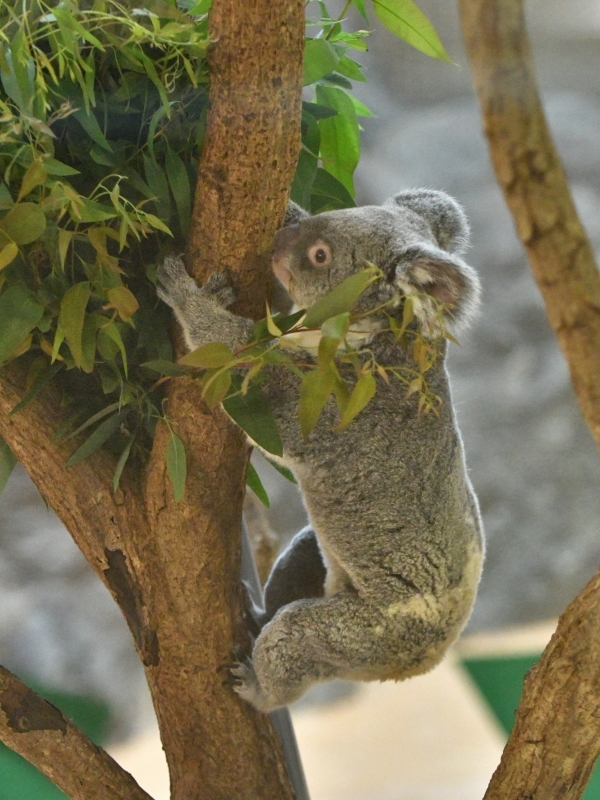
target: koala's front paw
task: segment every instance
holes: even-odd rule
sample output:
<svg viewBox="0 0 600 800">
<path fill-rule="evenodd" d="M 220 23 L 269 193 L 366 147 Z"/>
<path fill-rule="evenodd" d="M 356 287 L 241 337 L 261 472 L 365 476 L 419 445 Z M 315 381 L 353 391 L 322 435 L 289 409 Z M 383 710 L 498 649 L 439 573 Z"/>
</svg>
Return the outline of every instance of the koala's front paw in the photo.
<svg viewBox="0 0 600 800">
<path fill-rule="evenodd" d="M 189 298 L 199 291 L 197 284 L 188 274 L 182 259 L 179 257 L 167 256 L 157 270 L 157 294 L 160 299 L 175 310 L 181 310 Z"/>
<path fill-rule="evenodd" d="M 237 292 L 231 284 L 229 276 L 226 272 L 216 272 L 211 275 L 203 286 L 201 290 L 204 294 L 213 298 L 221 307 L 226 308 L 232 304 L 237 299 Z"/>
</svg>

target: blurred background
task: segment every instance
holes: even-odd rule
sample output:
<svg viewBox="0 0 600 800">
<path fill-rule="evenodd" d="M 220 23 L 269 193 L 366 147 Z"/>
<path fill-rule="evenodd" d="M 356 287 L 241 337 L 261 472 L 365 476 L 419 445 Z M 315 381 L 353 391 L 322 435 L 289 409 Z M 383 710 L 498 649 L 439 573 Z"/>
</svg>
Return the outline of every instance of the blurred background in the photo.
<svg viewBox="0 0 600 800">
<path fill-rule="evenodd" d="M 466 635 L 440 668 L 405 684 L 331 684 L 319 688 L 292 711 L 313 800 L 479 800 L 496 765 L 517 704 L 524 672 L 535 661 L 552 632 L 555 618 L 597 569 L 600 559 L 600 461 L 576 406 L 564 362 L 545 319 L 543 306 L 491 171 L 453 2 L 418 0 L 436 27 L 456 66 L 430 60 L 388 34 L 370 14 L 369 52 L 359 57 L 368 66 L 369 85 L 356 87 L 356 94 L 377 116 L 364 120 L 363 156 L 357 172 L 357 204 L 378 203 L 402 189 L 426 185 L 448 191 L 465 206 L 473 228 L 473 245 L 466 259 L 480 272 L 484 289 L 482 314 L 450 358 L 451 379 L 471 477 L 480 501 L 489 546 L 480 593 Z M 0 501 L 0 661 L 72 715 L 90 735 L 103 742 L 157 800 L 168 799 L 168 779 L 143 673 L 121 613 L 21 469 L 17 466 Z M 535 60 L 552 131 L 565 164 L 579 211 L 597 251 L 600 247 L 600 0 L 525 0 Z M 294 488 L 257 457 L 256 464 L 271 497 L 270 523 L 284 542 L 304 524 L 304 509 Z M 6 749 L 0 749 L 0 800 L 47 800 L 64 796 Z M 585 800 L 600 800 L 600 776 L 592 779 Z"/>
</svg>

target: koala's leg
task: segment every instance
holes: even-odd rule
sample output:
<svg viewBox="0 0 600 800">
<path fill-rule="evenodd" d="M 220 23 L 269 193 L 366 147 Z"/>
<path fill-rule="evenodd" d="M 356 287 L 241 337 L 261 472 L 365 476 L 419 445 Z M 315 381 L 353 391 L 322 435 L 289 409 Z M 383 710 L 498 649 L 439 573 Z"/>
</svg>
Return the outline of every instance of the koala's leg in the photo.
<svg viewBox="0 0 600 800">
<path fill-rule="evenodd" d="M 326 570 L 316 536 L 311 527 L 307 526 L 297 534 L 275 562 L 264 588 L 264 598 L 265 610 L 264 623 L 270 621 L 280 608 L 297 600 L 323 597 Z"/>
<path fill-rule="evenodd" d="M 259 710 L 268 711 L 296 700 L 314 683 L 335 677 L 360 680 L 400 679 L 425 672 L 438 662 L 461 626 L 456 628 L 435 614 L 433 619 L 414 611 L 410 600 L 398 602 L 386 609 L 364 601 L 355 593 L 341 592 L 328 598 L 298 601 L 280 610 L 273 620 L 264 627 L 255 644 L 252 659 L 232 667 L 232 682 L 236 691 Z"/>
</svg>

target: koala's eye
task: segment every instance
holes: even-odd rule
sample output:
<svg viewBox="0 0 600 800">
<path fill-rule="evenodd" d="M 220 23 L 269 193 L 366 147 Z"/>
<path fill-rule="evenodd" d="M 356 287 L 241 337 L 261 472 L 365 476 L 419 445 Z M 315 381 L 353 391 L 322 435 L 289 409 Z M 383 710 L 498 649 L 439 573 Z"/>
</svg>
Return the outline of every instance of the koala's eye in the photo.
<svg viewBox="0 0 600 800">
<path fill-rule="evenodd" d="M 314 267 L 321 267 L 328 266 L 332 260 L 331 248 L 325 243 L 321 242 L 312 246 L 308 251 L 308 257 Z"/>
</svg>

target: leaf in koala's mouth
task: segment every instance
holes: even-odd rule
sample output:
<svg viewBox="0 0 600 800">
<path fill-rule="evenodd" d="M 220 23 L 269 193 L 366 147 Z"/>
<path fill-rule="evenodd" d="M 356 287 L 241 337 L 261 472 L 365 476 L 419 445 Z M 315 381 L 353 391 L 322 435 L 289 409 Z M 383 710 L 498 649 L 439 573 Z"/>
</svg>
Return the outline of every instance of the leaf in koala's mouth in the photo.
<svg viewBox="0 0 600 800">
<path fill-rule="evenodd" d="M 335 317 L 345 312 L 351 311 L 359 298 L 368 287 L 375 281 L 379 279 L 381 273 L 378 267 L 371 265 L 347 278 L 325 295 L 317 300 L 306 313 L 303 323 L 308 328 L 318 327 L 329 318 Z"/>
</svg>

